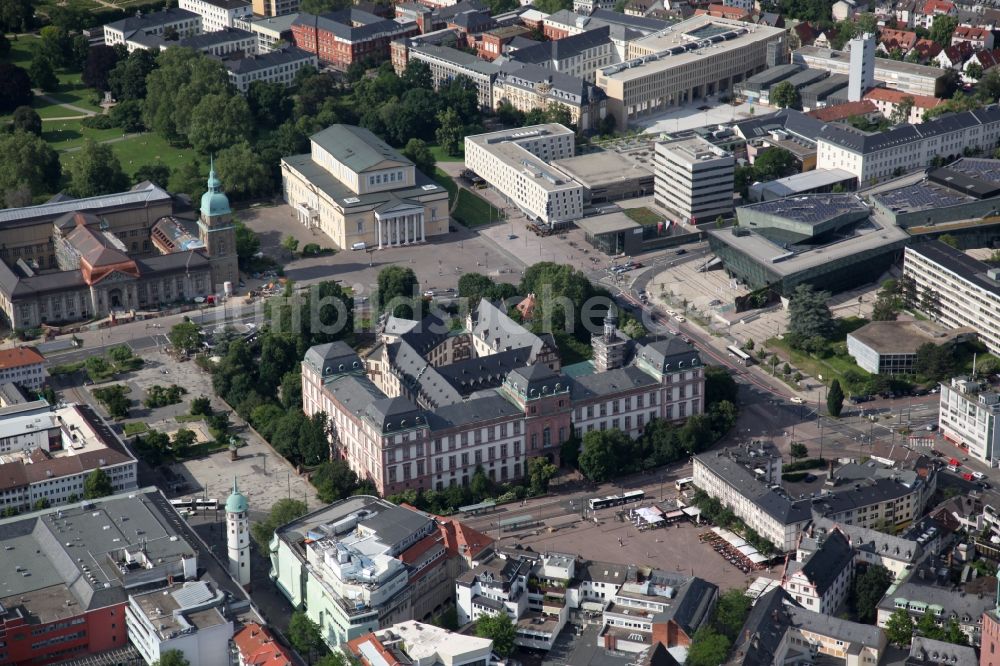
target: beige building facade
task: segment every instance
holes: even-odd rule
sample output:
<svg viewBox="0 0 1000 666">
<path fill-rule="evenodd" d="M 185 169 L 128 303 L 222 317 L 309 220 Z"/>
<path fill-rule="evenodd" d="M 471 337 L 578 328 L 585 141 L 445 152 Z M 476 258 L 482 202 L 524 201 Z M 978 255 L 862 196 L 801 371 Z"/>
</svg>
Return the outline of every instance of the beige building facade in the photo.
<svg viewBox="0 0 1000 666">
<path fill-rule="evenodd" d="M 311 229 L 320 229 L 341 249 L 381 248 L 427 242 L 427 238 L 448 233 L 449 208 L 447 190 L 417 170 L 412 162 L 366 129 L 347 125 L 335 125 L 311 136 L 311 153 L 283 158 L 281 163 L 284 200 L 295 209 L 299 222 Z"/>
</svg>

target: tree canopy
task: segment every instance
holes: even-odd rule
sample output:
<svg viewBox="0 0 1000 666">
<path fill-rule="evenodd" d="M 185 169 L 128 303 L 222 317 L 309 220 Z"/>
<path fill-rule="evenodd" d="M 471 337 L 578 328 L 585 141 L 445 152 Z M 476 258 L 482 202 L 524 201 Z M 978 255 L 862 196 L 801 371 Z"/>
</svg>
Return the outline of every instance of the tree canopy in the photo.
<svg viewBox="0 0 1000 666">
<path fill-rule="evenodd" d="M 487 638 L 493 640 L 493 650 L 499 657 L 508 657 L 514 649 L 514 642 L 516 635 L 516 628 L 509 616 L 506 612 L 499 612 L 494 614 L 484 615 L 479 618 L 476 625 L 476 635 L 482 638 Z"/>
<path fill-rule="evenodd" d="M 420 297 L 418 280 L 413 270 L 407 267 L 397 266 L 388 266 L 380 271 L 377 278 L 377 297 L 380 310 L 390 315 L 411 320 L 414 316 L 414 304 Z"/>
<path fill-rule="evenodd" d="M 87 139 L 82 149 L 73 155 L 68 167 L 71 182 L 70 189 L 76 196 L 83 198 L 118 192 L 128 189 L 129 179 L 122 170 L 121 163 L 109 144 L 95 142 Z"/>
<path fill-rule="evenodd" d="M 830 296 L 828 292 L 814 290 L 811 285 L 803 283 L 797 286 L 789 302 L 789 325 L 786 337 L 792 346 L 805 349 L 815 337 L 825 341 L 831 337 L 836 330 L 836 324 L 826 303 Z"/>
<path fill-rule="evenodd" d="M 102 468 L 96 468 L 84 479 L 83 495 L 84 499 L 97 499 L 111 495 L 114 492 L 113 487 L 109 478 Z"/>
</svg>

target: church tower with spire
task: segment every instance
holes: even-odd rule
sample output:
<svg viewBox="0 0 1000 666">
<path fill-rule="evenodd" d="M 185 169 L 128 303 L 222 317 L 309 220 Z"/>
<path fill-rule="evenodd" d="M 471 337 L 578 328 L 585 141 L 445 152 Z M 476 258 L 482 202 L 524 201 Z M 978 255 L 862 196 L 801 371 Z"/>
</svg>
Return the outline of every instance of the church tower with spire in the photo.
<svg viewBox="0 0 1000 666">
<path fill-rule="evenodd" d="M 249 506 L 247 497 L 239 491 L 235 477 L 232 492 L 225 504 L 226 518 L 228 562 L 229 573 L 243 588 L 248 588 L 251 582 L 250 567 L 250 529 L 248 512 Z"/>
<path fill-rule="evenodd" d="M 199 236 L 205 245 L 205 251 L 210 262 L 212 278 L 212 288 L 215 293 L 222 293 L 225 282 L 230 282 L 235 286 L 239 281 L 236 246 L 235 228 L 232 221 L 232 214 L 227 196 L 222 192 L 221 183 L 215 174 L 213 158 L 207 183 L 208 188 L 201 198 L 199 225 Z"/>
</svg>

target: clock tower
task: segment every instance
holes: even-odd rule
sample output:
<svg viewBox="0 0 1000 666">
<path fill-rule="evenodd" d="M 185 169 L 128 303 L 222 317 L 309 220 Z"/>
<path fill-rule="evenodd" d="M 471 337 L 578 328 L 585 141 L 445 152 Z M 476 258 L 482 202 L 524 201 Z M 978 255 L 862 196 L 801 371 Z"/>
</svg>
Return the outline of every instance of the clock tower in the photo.
<svg viewBox="0 0 1000 666">
<path fill-rule="evenodd" d="M 237 260 L 235 230 L 232 220 L 232 215 L 228 199 L 221 189 L 221 183 L 215 175 L 213 159 L 207 183 L 208 189 L 201 198 L 200 217 L 198 222 L 200 239 L 205 243 L 205 251 L 210 261 L 212 280 L 212 288 L 215 293 L 221 293 L 225 282 L 230 282 L 235 286 L 239 280 Z"/>
</svg>

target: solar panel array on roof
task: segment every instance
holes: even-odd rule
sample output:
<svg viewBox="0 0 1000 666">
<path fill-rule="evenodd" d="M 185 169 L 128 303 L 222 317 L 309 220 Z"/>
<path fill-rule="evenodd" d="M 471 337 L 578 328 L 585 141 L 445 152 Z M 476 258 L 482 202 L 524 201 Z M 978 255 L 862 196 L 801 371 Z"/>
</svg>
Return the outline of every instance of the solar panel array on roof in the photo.
<svg viewBox="0 0 1000 666">
<path fill-rule="evenodd" d="M 896 212 L 922 210 L 952 206 L 970 201 L 969 197 L 944 187 L 935 184 L 929 181 L 924 181 L 876 195 L 876 200 Z"/>
<path fill-rule="evenodd" d="M 867 207 L 858 200 L 856 196 L 848 194 L 823 194 L 819 195 L 805 195 L 772 200 L 749 205 L 743 208 L 811 224 L 818 224 L 842 214 L 850 212 L 867 212 Z"/>
</svg>

